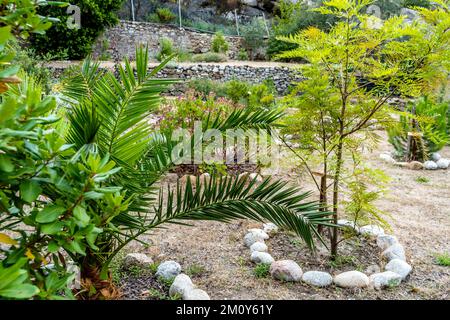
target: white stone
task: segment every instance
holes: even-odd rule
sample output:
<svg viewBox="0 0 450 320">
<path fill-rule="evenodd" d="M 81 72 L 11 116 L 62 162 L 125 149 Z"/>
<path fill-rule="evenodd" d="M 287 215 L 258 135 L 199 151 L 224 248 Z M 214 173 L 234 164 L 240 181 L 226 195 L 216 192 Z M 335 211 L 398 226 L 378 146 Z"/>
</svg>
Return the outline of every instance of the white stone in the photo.
<svg viewBox="0 0 450 320">
<path fill-rule="evenodd" d="M 176 295 L 178 295 L 183 296 L 187 291 L 192 290 L 194 289 L 194 285 L 191 280 L 190 277 L 185 274 L 181 273 L 182 274 L 177 275 L 174 280 L 169 290 L 169 295 L 172 297 Z"/>
<path fill-rule="evenodd" d="M 372 275 L 369 277 L 370 283 L 371 286 L 376 289 L 379 290 L 386 287 L 392 287 L 400 285 L 402 278 L 400 275 L 394 272 L 390 271 L 386 271 L 381 273 L 376 273 Z"/>
<path fill-rule="evenodd" d="M 399 259 L 405 261 L 406 261 L 405 251 L 402 245 L 398 243 L 393 245 L 392 245 L 382 252 L 382 256 L 386 258 L 389 261 L 395 259 Z"/>
<path fill-rule="evenodd" d="M 398 243 L 398 240 L 396 236 L 390 235 L 379 235 L 377 238 L 377 245 L 380 249 L 385 250 L 389 247 L 393 245 Z"/>
<path fill-rule="evenodd" d="M 366 268 L 364 272 L 365 274 L 370 275 L 377 273 L 378 273 L 382 270 L 381 269 L 378 265 L 374 264 L 375 265 L 371 265 Z"/>
<path fill-rule="evenodd" d="M 440 154 L 438 153 L 432 153 L 431 156 L 431 160 L 436 162 L 440 160 L 442 158 Z"/>
<path fill-rule="evenodd" d="M 272 256 L 269 253 L 265 252 L 253 251 L 251 254 L 251 261 L 256 263 L 258 264 L 262 263 L 263 264 L 270 264 L 275 261 L 274 260 Z"/>
<path fill-rule="evenodd" d="M 250 249 L 251 253 L 256 252 L 267 252 L 268 250 L 268 248 L 266 244 L 262 242 L 256 242 L 250 246 Z"/>
<path fill-rule="evenodd" d="M 151 258 L 144 254 L 140 253 L 130 253 L 125 256 L 125 257 L 123 261 L 124 268 L 128 268 L 134 266 L 145 267 L 149 267 L 152 263 L 153 265 L 153 261 Z"/>
<path fill-rule="evenodd" d="M 436 162 L 437 167 L 440 169 L 448 169 L 448 168 L 450 164 L 450 160 L 448 159 L 441 158 L 441 159 Z"/>
<path fill-rule="evenodd" d="M 258 242 L 264 242 L 265 239 L 260 235 L 255 233 L 249 232 L 244 237 L 244 244 L 248 247 L 249 247 L 255 243 Z"/>
<path fill-rule="evenodd" d="M 393 259 L 385 266 L 385 270 L 395 272 L 393 273 L 399 274 L 402 278 L 403 280 L 409 275 L 412 270 L 412 267 L 406 262 L 400 259 Z"/>
<path fill-rule="evenodd" d="M 364 273 L 357 271 L 348 271 L 335 276 L 334 281 L 335 284 L 340 287 L 347 288 L 363 288 L 368 286 L 369 284 L 369 278 Z"/>
<path fill-rule="evenodd" d="M 185 300 L 210 300 L 210 298 L 208 294 L 203 290 L 199 289 L 193 289 L 185 292 L 182 297 L 184 301 Z"/>
<path fill-rule="evenodd" d="M 253 229 L 248 229 L 248 232 L 256 235 L 264 240 L 270 239 L 269 238 L 269 236 L 264 230 L 256 228 L 251 228 Z"/>
<path fill-rule="evenodd" d="M 436 163 L 437 162 L 431 161 L 426 161 L 424 164 L 424 168 L 427 170 L 434 170 L 438 169 L 438 167 Z"/>
<path fill-rule="evenodd" d="M 286 281 L 296 282 L 301 280 L 303 272 L 300 266 L 295 262 L 291 260 L 281 260 L 272 263 L 270 269 L 270 273 L 272 277 L 279 280 Z"/>
<path fill-rule="evenodd" d="M 329 273 L 325 272 L 317 271 L 308 271 L 303 274 L 302 279 L 304 282 L 309 284 L 313 286 L 321 287 L 325 287 L 331 285 L 333 281 L 332 277 Z"/>
<path fill-rule="evenodd" d="M 255 179 L 257 183 L 258 182 L 262 182 L 263 180 L 263 179 L 259 174 L 255 173 L 251 173 L 249 176 L 250 179 L 253 180 Z"/>
<path fill-rule="evenodd" d="M 379 226 L 375 225 L 367 225 L 365 226 L 364 226 L 359 229 L 359 233 L 363 235 L 374 237 L 385 234 L 384 233 L 384 229 Z"/>
<path fill-rule="evenodd" d="M 405 249 L 403 247 L 400 243 L 396 243 L 389 247 L 381 253 L 381 256 L 385 258 L 389 261 L 390 261 L 394 259 L 399 259 L 405 261 L 406 261 Z"/>
<path fill-rule="evenodd" d="M 264 224 L 263 225 L 263 231 L 270 236 L 272 236 L 279 232 L 279 227 L 272 223 L 266 223 Z"/>
<path fill-rule="evenodd" d="M 181 265 L 174 261 L 167 261 L 160 264 L 157 269 L 156 276 L 167 280 L 171 280 L 177 276 L 181 273 Z"/>
<path fill-rule="evenodd" d="M 381 159 L 387 163 L 391 163 L 392 164 L 396 163 L 396 161 L 392 156 L 388 154 L 383 153 L 379 155 L 380 159 Z"/>
<path fill-rule="evenodd" d="M 352 221 L 345 219 L 340 219 L 337 221 L 337 225 L 345 227 L 348 227 L 357 230 L 358 228 L 358 227 L 354 221 Z"/>
</svg>

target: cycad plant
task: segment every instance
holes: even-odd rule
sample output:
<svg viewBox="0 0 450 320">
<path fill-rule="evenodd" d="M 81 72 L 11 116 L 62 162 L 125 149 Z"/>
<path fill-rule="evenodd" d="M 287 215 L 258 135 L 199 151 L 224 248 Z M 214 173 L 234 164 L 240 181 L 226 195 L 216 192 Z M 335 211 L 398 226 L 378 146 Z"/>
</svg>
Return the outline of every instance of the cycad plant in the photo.
<svg viewBox="0 0 450 320">
<path fill-rule="evenodd" d="M 447 132 L 447 117 L 448 105 L 445 103 L 434 103 L 427 97 L 422 97 L 415 102 L 408 103 L 405 112 L 401 114 L 399 124 L 388 131 L 389 137 L 389 141 L 395 149 L 397 158 L 407 161 L 425 161 L 430 158 L 431 154 L 440 150 L 447 144 L 449 140 Z"/>
<path fill-rule="evenodd" d="M 67 142 L 73 144 L 78 153 L 97 152 L 101 157 L 108 156 L 122 169 L 110 178 L 109 182 L 123 187 L 122 192 L 115 195 L 121 207 L 117 215 L 102 220 L 96 226 L 102 230 L 91 247 L 74 253 L 69 252 L 73 260 L 81 266 L 82 281 L 85 291 L 79 296 L 90 297 L 110 296 L 114 291 L 108 276 L 108 265 L 117 252 L 132 240 L 137 240 L 139 236 L 166 223 L 178 223 L 188 220 L 214 220 L 226 222 L 236 219 L 248 218 L 259 221 L 270 221 L 285 229 L 292 230 L 313 249 L 317 225 L 330 225 L 328 213 L 319 211 L 317 202 L 302 202 L 309 195 L 294 188 L 286 188 L 283 182 L 266 180 L 260 184 L 247 178 L 213 178 L 209 181 L 186 182 L 186 186 L 178 183 L 176 190 L 165 193 L 159 190 L 157 183 L 161 176 L 175 165 L 171 156 L 172 145 L 168 137 L 151 131 L 146 121 L 147 116 L 158 107 L 160 92 L 174 81 L 154 79 L 154 75 L 168 62 L 170 58 L 149 73 L 147 67 L 148 53 L 146 48 L 137 47 L 135 67 L 127 60 L 117 67 L 117 79 L 112 72 L 99 72 L 99 65 L 87 59 L 77 74 L 65 80 L 62 91 L 69 105 L 68 116 Z M 282 114 L 276 111 L 262 112 L 235 110 L 223 121 L 205 116 L 204 128 L 214 128 L 224 132 L 231 128 L 270 130 Z M 105 208 L 99 205 L 94 211 L 99 216 Z"/>
</svg>

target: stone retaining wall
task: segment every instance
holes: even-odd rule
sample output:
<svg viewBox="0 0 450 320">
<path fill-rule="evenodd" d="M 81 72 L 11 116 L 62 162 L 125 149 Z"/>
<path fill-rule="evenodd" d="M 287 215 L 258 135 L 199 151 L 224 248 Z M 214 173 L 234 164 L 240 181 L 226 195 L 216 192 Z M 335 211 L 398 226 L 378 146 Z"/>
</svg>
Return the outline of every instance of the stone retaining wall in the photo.
<svg viewBox="0 0 450 320">
<path fill-rule="evenodd" d="M 213 34 L 197 32 L 172 26 L 145 22 L 134 22 L 121 20 L 119 24 L 105 31 L 94 46 L 94 57 L 98 56 L 102 53 L 103 41 L 106 40 L 108 47 L 106 51 L 114 60 L 123 60 L 124 57 L 134 58 L 136 44 L 148 44 L 150 51 L 156 54 L 159 49 L 159 45 L 160 39 L 164 37 L 169 38 L 173 41 L 175 47 L 194 53 L 203 53 L 210 51 Z M 237 37 L 227 36 L 226 38 L 229 44 L 229 50 L 228 54 L 231 59 L 235 59 L 242 45 L 242 37 Z"/>
<path fill-rule="evenodd" d="M 294 80 L 299 81 L 301 79 L 293 70 L 286 66 L 251 66 L 247 65 L 207 64 L 198 63 L 200 64 L 187 64 L 171 65 L 167 66 L 157 74 L 157 78 L 172 78 L 184 80 L 174 86 L 167 94 L 176 95 L 182 94 L 185 90 L 187 81 L 194 79 L 209 79 L 223 82 L 235 79 L 252 83 L 261 83 L 266 80 L 272 80 L 278 93 L 283 94 L 287 92 L 289 87 Z M 59 77 L 63 71 L 71 65 L 71 63 L 50 64 L 47 66 L 52 70 L 55 77 Z M 148 69 L 153 69 L 155 65 L 151 64 Z"/>
</svg>

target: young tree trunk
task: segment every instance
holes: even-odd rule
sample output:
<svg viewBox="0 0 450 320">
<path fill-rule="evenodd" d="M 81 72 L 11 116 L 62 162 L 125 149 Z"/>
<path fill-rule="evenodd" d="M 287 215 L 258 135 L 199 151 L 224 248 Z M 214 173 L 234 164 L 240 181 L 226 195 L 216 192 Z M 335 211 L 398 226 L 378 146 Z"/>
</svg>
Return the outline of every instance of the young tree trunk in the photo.
<svg viewBox="0 0 450 320">
<path fill-rule="evenodd" d="M 320 200 L 319 198 L 320 204 L 321 206 L 320 211 L 327 211 L 328 207 L 327 202 L 327 173 L 326 170 L 322 176 L 321 175 L 320 192 Z M 319 224 L 318 231 L 321 234 L 323 234 L 323 226 Z"/>
<path fill-rule="evenodd" d="M 334 178 L 333 187 L 333 223 L 337 225 L 339 216 L 338 214 L 339 194 L 339 187 L 341 170 L 342 164 L 343 146 L 342 135 L 337 146 L 336 158 L 337 156 L 336 163 L 336 170 Z M 332 259 L 335 259 L 337 257 L 338 237 L 338 228 L 332 228 L 330 239 L 330 246 Z"/>
</svg>

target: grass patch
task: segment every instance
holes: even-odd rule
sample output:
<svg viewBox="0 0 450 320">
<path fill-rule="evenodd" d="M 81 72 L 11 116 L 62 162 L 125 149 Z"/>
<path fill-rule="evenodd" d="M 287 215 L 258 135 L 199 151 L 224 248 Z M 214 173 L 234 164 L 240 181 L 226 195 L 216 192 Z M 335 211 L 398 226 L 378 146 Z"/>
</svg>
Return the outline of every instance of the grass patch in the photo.
<svg viewBox="0 0 450 320">
<path fill-rule="evenodd" d="M 261 263 L 262 264 L 258 264 L 253 270 L 253 274 L 258 278 L 266 278 L 269 276 L 270 266 L 269 264 L 265 264 Z"/>
<path fill-rule="evenodd" d="M 201 266 L 202 265 L 192 264 L 194 265 L 190 265 L 186 270 L 186 274 L 192 277 L 201 275 L 202 274 L 206 271 L 205 267 Z"/>
<path fill-rule="evenodd" d="M 449 267 L 450 265 L 450 254 L 446 253 L 442 254 L 440 254 L 436 255 L 435 260 L 438 265 L 443 266 Z"/>
<path fill-rule="evenodd" d="M 154 288 L 151 288 L 149 291 L 148 296 L 153 299 L 158 300 L 181 300 L 181 295 L 177 294 L 176 294 L 173 296 L 172 297 Z"/>
<path fill-rule="evenodd" d="M 355 257 L 353 256 L 348 256 L 343 255 L 336 257 L 336 259 L 328 262 L 329 266 L 333 268 L 340 268 L 347 265 L 357 266 L 358 267 L 359 266 Z"/>
<path fill-rule="evenodd" d="M 421 176 L 417 177 L 415 179 L 416 182 L 421 183 L 427 183 L 431 180 L 429 178 Z"/>
</svg>

